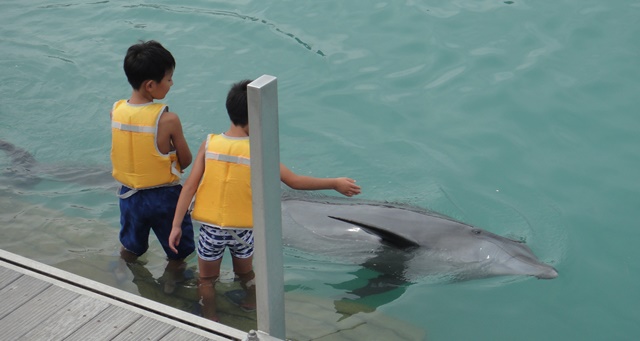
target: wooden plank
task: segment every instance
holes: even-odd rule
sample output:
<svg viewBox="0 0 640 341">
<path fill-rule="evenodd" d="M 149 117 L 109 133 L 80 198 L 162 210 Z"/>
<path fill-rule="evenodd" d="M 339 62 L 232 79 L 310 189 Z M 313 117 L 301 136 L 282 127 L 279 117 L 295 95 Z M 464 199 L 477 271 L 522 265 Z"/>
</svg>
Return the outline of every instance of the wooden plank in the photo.
<svg viewBox="0 0 640 341">
<path fill-rule="evenodd" d="M 174 329 L 160 340 L 169 341 L 179 340 L 200 341 L 206 341 L 213 340 L 184 330 L 179 329 L 175 328 L 177 329 Z"/>
<path fill-rule="evenodd" d="M 36 328 L 40 328 L 43 321 L 56 312 L 62 309 L 75 298 L 79 295 L 56 286 L 49 286 L 48 288 L 23 304 L 1 320 L 3 325 L 2 329 L 2 337 L 8 340 L 14 340 L 19 338 Z M 33 340 L 30 337 L 26 340 Z"/>
<path fill-rule="evenodd" d="M 118 306 L 111 305 L 104 310 L 78 329 L 72 334 L 68 336 L 65 340 L 76 340 L 80 341 L 99 340 L 109 340 L 117 336 L 125 330 L 132 324 L 142 316 L 140 314 Z"/>
<path fill-rule="evenodd" d="M 141 318 L 137 320 L 125 330 L 113 339 L 112 341 L 139 340 L 159 340 L 170 332 L 174 327 L 155 319 L 143 315 Z"/>
<path fill-rule="evenodd" d="M 4 317 L 37 295 L 51 285 L 41 280 L 34 279 L 27 276 L 22 276 L 10 283 L 0 290 L 0 302 L 3 302 L 0 306 L 0 331 L 2 326 L 4 326 Z"/>
<path fill-rule="evenodd" d="M 14 281 L 22 275 L 22 274 L 19 273 L 11 269 L 0 267 L 0 289 L 4 288 L 7 285 Z"/>
<path fill-rule="evenodd" d="M 22 337 L 24 340 L 61 340 L 68 336 L 103 311 L 110 305 L 107 302 L 86 296 L 78 296 L 68 304 L 47 317 L 45 316 L 38 328 L 33 329 Z"/>
</svg>

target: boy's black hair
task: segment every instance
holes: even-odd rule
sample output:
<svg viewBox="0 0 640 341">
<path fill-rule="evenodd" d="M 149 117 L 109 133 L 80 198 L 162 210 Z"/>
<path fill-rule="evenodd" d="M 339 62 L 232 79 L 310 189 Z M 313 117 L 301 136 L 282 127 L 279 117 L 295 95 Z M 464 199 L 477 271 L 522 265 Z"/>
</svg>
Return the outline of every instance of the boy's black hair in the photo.
<svg viewBox="0 0 640 341">
<path fill-rule="evenodd" d="M 247 91 L 247 85 L 253 81 L 251 80 L 242 80 L 232 85 L 228 93 L 226 101 L 226 107 L 230 120 L 234 125 L 244 127 L 248 124 L 248 114 Z"/>
<path fill-rule="evenodd" d="M 137 44 L 132 45 L 127 51 L 124 61 L 124 70 L 129 82 L 134 89 L 139 89 L 144 81 L 151 80 L 158 82 L 162 81 L 166 73 L 174 69 L 176 64 L 173 55 L 156 41 L 151 40 L 146 42 L 141 41 Z"/>
</svg>

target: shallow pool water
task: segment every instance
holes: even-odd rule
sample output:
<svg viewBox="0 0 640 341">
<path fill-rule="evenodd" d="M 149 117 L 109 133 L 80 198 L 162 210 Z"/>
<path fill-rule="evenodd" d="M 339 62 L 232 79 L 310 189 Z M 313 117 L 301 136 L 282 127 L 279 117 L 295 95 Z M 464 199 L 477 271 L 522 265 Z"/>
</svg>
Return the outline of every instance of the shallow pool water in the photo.
<svg viewBox="0 0 640 341">
<path fill-rule="evenodd" d="M 593 0 L 544 2 L 516 1 L 193 1 L 181 4 L 169 1 L 139 2 L 113 1 L 9 1 L 1 4 L 0 82 L 0 138 L 28 151 L 38 160 L 34 182 L 18 177 L 11 159 L 0 153 L 0 248 L 196 313 L 193 279 L 186 279 L 175 296 L 162 293 L 163 258 L 156 241 L 139 269 L 118 269 L 118 209 L 114 186 L 108 179 L 110 139 L 109 111 L 112 103 L 131 94 L 121 66 L 125 50 L 139 39 L 161 41 L 177 59 L 174 85 L 165 101 L 181 118 L 188 143 L 194 152 L 209 132 L 223 132 L 228 126 L 223 100 L 232 81 L 268 74 L 278 78 L 281 161 L 300 174 L 354 177 L 363 188 L 363 199 L 397 201 L 437 211 L 501 235 L 525 241 L 542 260 L 556 267 L 561 275 L 553 280 L 505 277 L 451 283 L 425 278 L 401 289 L 360 299 L 364 311 L 353 316 L 381 315 L 422 331 L 429 340 L 633 340 L 640 331 L 639 260 L 640 164 L 640 122 L 638 118 L 640 3 L 628 0 L 605 3 Z M 368 270 L 287 249 L 285 253 L 286 293 L 331 302 L 372 276 Z M 195 258 L 189 258 L 190 269 L 195 271 Z"/>
</svg>

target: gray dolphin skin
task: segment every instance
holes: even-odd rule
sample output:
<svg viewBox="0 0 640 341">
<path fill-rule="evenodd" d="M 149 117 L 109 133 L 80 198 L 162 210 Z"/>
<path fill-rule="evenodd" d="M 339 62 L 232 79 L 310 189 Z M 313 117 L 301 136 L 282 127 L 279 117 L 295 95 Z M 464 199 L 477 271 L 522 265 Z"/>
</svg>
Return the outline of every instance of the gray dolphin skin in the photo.
<svg viewBox="0 0 640 341">
<path fill-rule="evenodd" d="M 397 204 L 326 197 L 284 195 L 282 203 L 284 245 L 315 254 L 323 254 L 336 259 L 370 266 L 381 273 L 391 273 L 410 281 L 425 275 L 444 275 L 456 280 L 463 280 L 505 275 L 517 275 L 532 276 L 542 279 L 552 279 L 558 276 L 557 271 L 551 266 L 540 261 L 524 243 L 506 238 L 428 210 Z"/>
<path fill-rule="evenodd" d="M 3 175 L 11 179 L 11 185 L 23 188 L 33 187 L 44 179 L 72 183 L 77 183 L 82 185 L 103 187 L 115 189 L 116 184 L 111 174 L 111 170 L 107 167 L 101 166 L 53 165 L 39 163 L 30 152 L 11 143 L 0 138 L 0 150 L 4 151 L 10 161 L 10 166 L 1 171 Z"/>
<path fill-rule="evenodd" d="M 0 139 L 0 149 L 5 151 L 10 160 L 10 166 L 3 171 L 3 174 L 11 176 L 11 175 L 15 175 L 13 181 L 17 183 L 18 182 L 23 185 L 33 186 L 41 180 L 32 174 L 32 169 L 37 166 L 37 162 L 31 153 L 4 140 Z"/>
</svg>

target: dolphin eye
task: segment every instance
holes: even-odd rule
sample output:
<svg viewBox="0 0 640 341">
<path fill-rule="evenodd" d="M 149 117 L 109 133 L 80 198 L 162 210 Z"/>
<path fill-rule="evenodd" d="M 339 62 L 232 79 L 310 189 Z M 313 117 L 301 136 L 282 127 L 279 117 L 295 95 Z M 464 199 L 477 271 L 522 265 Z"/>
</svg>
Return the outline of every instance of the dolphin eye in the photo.
<svg viewBox="0 0 640 341">
<path fill-rule="evenodd" d="M 477 235 L 481 234 L 482 231 L 479 229 L 472 229 L 472 233 L 473 233 Z"/>
</svg>

